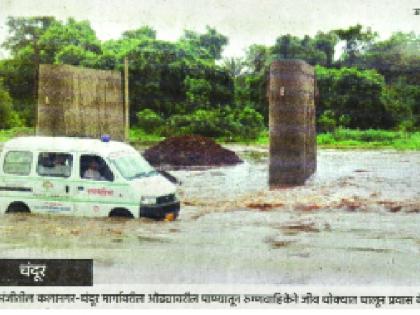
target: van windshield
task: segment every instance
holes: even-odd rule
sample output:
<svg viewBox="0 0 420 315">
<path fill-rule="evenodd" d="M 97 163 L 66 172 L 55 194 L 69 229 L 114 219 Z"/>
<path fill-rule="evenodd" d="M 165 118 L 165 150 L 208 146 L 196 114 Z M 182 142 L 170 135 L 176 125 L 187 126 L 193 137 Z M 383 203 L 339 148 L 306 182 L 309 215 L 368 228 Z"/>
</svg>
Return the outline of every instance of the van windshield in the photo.
<svg viewBox="0 0 420 315">
<path fill-rule="evenodd" d="M 128 180 L 131 180 L 136 178 L 152 176 L 156 175 L 159 173 L 139 154 L 126 153 L 128 154 L 118 154 L 118 156 L 111 156 L 110 159 L 122 176 Z"/>
</svg>

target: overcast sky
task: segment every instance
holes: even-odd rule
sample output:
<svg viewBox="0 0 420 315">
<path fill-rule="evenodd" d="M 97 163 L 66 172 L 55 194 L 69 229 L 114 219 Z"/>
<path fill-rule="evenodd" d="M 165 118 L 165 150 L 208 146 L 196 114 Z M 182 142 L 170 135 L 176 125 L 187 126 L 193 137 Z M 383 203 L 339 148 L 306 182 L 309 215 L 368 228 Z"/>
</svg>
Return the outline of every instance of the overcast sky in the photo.
<svg viewBox="0 0 420 315">
<path fill-rule="evenodd" d="M 47 15 L 62 19 L 73 16 L 78 20 L 88 19 L 100 39 L 118 38 L 123 31 L 147 25 L 156 29 L 158 39 L 176 40 L 185 28 L 201 32 L 207 24 L 214 27 L 221 33 L 229 37 L 229 44 L 225 51 L 224 56 L 242 56 L 245 48 L 253 43 L 271 45 L 279 35 L 288 33 L 300 36 L 305 34 L 314 35 L 318 30 L 327 31 L 338 28 L 344 28 L 359 23 L 370 27 L 384 38 L 397 31 L 414 31 L 420 34 L 420 15 L 414 15 L 414 8 L 420 8 L 420 0 L 233 0 L 75 0 L 0 0 L 0 43 L 9 35 L 5 23 L 7 16 L 32 16 Z M 0 58 L 5 56 L 4 51 L 0 51 Z"/>
</svg>

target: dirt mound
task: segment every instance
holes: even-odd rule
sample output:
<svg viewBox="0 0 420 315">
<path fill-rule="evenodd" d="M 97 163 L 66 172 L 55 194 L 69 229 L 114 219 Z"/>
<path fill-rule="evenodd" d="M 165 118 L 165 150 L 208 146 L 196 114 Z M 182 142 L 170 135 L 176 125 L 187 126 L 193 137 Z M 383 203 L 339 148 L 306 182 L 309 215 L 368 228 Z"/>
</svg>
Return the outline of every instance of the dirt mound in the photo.
<svg viewBox="0 0 420 315">
<path fill-rule="evenodd" d="M 234 152 L 224 148 L 211 139 L 203 136 L 189 135 L 191 136 L 180 136 L 168 138 L 161 142 L 147 149 L 143 155 L 152 165 L 157 167 L 167 165 L 176 167 L 197 166 L 214 166 L 233 165 L 241 163 L 243 161 Z"/>
</svg>

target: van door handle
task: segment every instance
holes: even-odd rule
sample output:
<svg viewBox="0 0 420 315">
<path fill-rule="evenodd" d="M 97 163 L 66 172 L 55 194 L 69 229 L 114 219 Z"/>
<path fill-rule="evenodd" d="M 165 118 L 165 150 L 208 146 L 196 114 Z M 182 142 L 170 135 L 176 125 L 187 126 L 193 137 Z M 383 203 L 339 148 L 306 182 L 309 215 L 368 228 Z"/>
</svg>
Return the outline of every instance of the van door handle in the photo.
<svg viewBox="0 0 420 315">
<path fill-rule="evenodd" d="M 70 189 L 68 185 L 66 185 L 65 188 L 66 193 L 69 193 Z"/>
<path fill-rule="evenodd" d="M 84 189 L 84 187 L 83 186 L 79 186 L 77 187 L 78 191 L 83 191 Z"/>
</svg>

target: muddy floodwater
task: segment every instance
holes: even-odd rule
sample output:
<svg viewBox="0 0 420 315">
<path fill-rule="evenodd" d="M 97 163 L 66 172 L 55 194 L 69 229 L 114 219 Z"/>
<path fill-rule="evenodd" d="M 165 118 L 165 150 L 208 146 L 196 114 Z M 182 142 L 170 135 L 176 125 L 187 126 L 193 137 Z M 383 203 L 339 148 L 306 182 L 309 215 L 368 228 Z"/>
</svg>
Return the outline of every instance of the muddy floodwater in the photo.
<svg viewBox="0 0 420 315">
<path fill-rule="evenodd" d="M 244 159 L 245 163 L 235 166 L 206 169 L 179 170 L 171 172 L 183 183 L 178 187 L 182 202 L 180 217 L 174 222 L 156 222 L 145 219 L 131 220 L 33 215 L 0 215 L 0 252 L 2 258 L 94 258 L 94 283 L 192 283 L 201 284 L 224 283 L 247 284 L 294 284 L 416 285 L 420 285 L 420 153 L 388 151 L 347 151 L 319 150 L 318 155 L 318 171 L 305 186 L 272 191 L 268 190 L 268 157 L 266 148 L 245 146 L 229 146 Z"/>
</svg>

